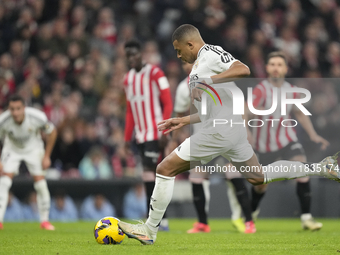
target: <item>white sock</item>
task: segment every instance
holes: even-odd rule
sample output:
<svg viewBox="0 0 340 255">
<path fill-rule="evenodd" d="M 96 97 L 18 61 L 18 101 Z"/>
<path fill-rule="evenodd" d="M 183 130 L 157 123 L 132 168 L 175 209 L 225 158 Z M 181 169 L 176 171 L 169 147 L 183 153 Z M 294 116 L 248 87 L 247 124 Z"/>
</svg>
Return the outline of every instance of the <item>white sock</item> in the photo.
<svg viewBox="0 0 340 255">
<path fill-rule="evenodd" d="M 301 214 L 301 221 L 305 221 L 311 219 L 312 219 L 312 214 L 310 213 L 304 213 L 306 214 Z"/>
<path fill-rule="evenodd" d="M 9 177 L 5 175 L 0 177 L 0 222 L 4 222 L 3 221 L 6 210 L 8 202 L 9 189 L 11 188 L 12 184 L 12 179 Z"/>
<path fill-rule="evenodd" d="M 170 202 L 173 194 L 174 185 L 175 177 L 171 177 L 165 176 L 158 174 L 156 174 L 155 186 L 153 192 L 151 199 L 150 204 L 149 216 L 146 222 L 146 224 L 152 232 L 157 232 L 160 223 L 166 210 L 166 209 Z"/>
<path fill-rule="evenodd" d="M 48 188 L 47 183 L 45 179 L 44 179 L 34 183 L 34 187 L 37 193 L 37 204 L 40 217 L 40 222 L 48 221 L 49 220 L 50 200 L 50 194 Z"/>
<path fill-rule="evenodd" d="M 227 193 L 230 207 L 231 211 L 231 218 L 232 220 L 236 220 L 242 217 L 242 209 L 237 199 L 235 189 L 231 181 L 229 180 L 227 180 Z"/>
<path fill-rule="evenodd" d="M 271 182 L 283 180 L 294 179 L 307 176 L 322 176 L 320 172 L 314 171 L 309 168 L 302 163 L 303 162 L 280 160 L 282 161 L 277 161 L 273 163 L 266 166 L 262 166 L 262 168 L 264 175 L 264 184 L 270 183 Z"/>
<path fill-rule="evenodd" d="M 210 181 L 208 180 L 203 180 L 203 182 L 202 182 L 205 198 L 205 210 L 207 214 L 209 213 L 210 197 Z"/>
</svg>

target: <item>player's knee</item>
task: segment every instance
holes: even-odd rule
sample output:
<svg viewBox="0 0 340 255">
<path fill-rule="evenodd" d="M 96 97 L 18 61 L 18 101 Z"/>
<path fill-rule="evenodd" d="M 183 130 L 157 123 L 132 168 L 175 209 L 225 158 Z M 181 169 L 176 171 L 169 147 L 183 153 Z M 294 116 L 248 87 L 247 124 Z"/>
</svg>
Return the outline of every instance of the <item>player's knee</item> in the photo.
<svg viewBox="0 0 340 255">
<path fill-rule="evenodd" d="M 171 177 L 176 175 L 176 174 L 172 172 L 170 168 L 166 166 L 166 165 L 163 160 L 160 164 L 159 163 L 156 169 L 156 173 L 162 175 Z"/>
<path fill-rule="evenodd" d="M 48 188 L 47 183 L 45 179 L 40 179 L 42 180 L 37 181 L 34 183 L 34 187 L 37 193 L 44 192 L 46 192 L 46 189 L 48 193 Z"/>
<path fill-rule="evenodd" d="M 12 180 L 9 176 L 5 175 L 4 175 L 0 177 L 0 187 L 3 189 L 8 191 L 11 188 L 12 184 Z"/>
<path fill-rule="evenodd" d="M 247 181 L 253 185 L 256 186 L 264 184 L 263 182 L 265 181 L 261 178 L 247 178 Z"/>
<path fill-rule="evenodd" d="M 257 193 L 262 193 L 266 192 L 267 186 L 269 185 L 265 184 L 260 185 L 255 186 L 255 188 L 254 188 Z"/>
</svg>

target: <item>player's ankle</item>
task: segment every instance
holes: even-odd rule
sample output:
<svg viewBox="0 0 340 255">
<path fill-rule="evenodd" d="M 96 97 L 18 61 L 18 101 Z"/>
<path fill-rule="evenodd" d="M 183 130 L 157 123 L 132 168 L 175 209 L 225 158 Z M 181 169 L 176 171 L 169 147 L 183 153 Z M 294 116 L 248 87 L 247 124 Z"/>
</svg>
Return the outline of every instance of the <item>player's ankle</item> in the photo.
<svg viewBox="0 0 340 255">
<path fill-rule="evenodd" d="M 154 226 L 147 221 L 145 224 L 146 226 L 149 230 L 151 234 L 155 234 L 159 231 L 158 230 L 159 227 Z"/>
</svg>

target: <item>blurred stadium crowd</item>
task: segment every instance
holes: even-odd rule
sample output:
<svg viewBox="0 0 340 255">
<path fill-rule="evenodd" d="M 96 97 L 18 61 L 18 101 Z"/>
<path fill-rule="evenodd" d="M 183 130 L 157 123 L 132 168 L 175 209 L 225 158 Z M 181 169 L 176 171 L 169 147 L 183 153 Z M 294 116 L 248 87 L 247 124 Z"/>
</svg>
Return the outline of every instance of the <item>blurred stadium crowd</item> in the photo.
<svg viewBox="0 0 340 255">
<path fill-rule="evenodd" d="M 62 189 L 57 190 L 52 198 L 49 218 L 54 221 L 68 222 L 80 220 L 95 220 L 111 215 L 117 217 L 119 208 L 116 209 L 114 206 L 103 194 L 99 193 L 86 197 L 82 200 L 77 200 L 75 201 Z M 8 204 L 4 219 L 7 222 L 39 221 L 39 214 L 37 202 L 37 195 L 35 191 L 32 191 L 27 194 L 25 198 L 21 201 L 11 192 L 9 194 Z M 124 195 L 122 206 L 122 215 L 124 218 L 135 219 L 146 217 L 147 210 L 146 203 L 146 196 L 144 191 L 144 187 L 142 183 L 138 183 Z"/>
<path fill-rule="evenodd" d="M 59 171 L 61 178 L 80 177 L 91 179 L 130 176 L 138 176 L 136 157 L 125 154 L 123 137 L 125 110 L 125 98 L 123 86 L 123 78 L 127 70 L 123 46 L 126 41 L 135 38 L 144 43 L 143 56 L 145 61 L 159 66 L 166 72 L 171 88 L 173 98 L 178 84 L 185 76 L 171 44 L 171 34 L 179 24 L 190 23 L 198 27 L 206 43 L 220 45 L 251 68 L 253 78 L 265 78 L 265 58 L 267 53 L 275 49 L 282 49 L 289 58 L 289 77 L 314 78 L 300 84 L 311 91 L 313 98 L 309 106 L 314 124 L 318 133 L 330 141 L 337 142 L 340 123 L 340 110 L 339 103 L 340 87 L 336 82 L 340 75 L 340 1 L 330 0 L 228 0 L 113 0 L 0 0 L 0 109 L 4 110 L 7 97 L 16 92 L 23 96 L 27 104 L 42 109 L 58 128 L 59 136 L 52 157 L 53 167 Z M 322 158 L 319 152 L 307 150 L 307 155 L 315 161 Z M 335 143 L 329 149 L 334 152 Z"/>
</svg>

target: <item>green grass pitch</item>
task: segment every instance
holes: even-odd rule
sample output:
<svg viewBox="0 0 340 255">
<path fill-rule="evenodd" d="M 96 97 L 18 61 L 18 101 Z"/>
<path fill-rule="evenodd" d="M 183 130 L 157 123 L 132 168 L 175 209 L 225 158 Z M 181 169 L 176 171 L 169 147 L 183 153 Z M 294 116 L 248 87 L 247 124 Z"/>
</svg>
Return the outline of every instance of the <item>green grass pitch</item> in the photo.
<svg viewBox="0 0 340 255">
<path fill-rule="evenodd" d="M 106 254 L 158 254 L 232 254 L 340 254 L 340 221 L 336 219 L 321 219 L 324 225 L 322 230 L 315 232 L 302 231 L 299 219 L 259 219 L 256 225 L 258 232 L 254 234 L 245 234 L 237 233 L 231 225 L 230 220 L 222 219 L 215 219 L 209 220 L 212 232 L 207 234 L 186 234 L 186 230 L 192 226 L 194 219 L 170 219 L 170 232 L 164 233 L 160 232 L 156 243 L 151 246 L 143 246 L 137 241 L 126 237 L 121 245 L 100 245 L 96 243 L 93 234 L 93 229 L 95 222 L 55 223 L 56 231 L 40 231 L 38 223 L 4 223 L 4 230 L 0 230 L 0 254 L 32 254 L 36 255 L 45 254 L 63 255 L 68 254 L 97 254 L 101 255 Z"/>
</svg>

